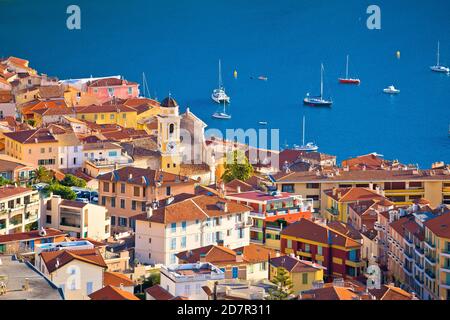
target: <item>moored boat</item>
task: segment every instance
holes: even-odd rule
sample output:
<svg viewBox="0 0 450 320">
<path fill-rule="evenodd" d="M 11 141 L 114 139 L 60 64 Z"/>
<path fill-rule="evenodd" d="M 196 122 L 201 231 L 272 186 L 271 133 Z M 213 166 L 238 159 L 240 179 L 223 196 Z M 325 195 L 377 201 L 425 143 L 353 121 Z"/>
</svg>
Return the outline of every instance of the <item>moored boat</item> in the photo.
<svg viewBox="0 0 450 320">
<path fill-rule="evenodd" d="M 389 94 L 399 94 L 400 92 L 401 91 L 397 89 L 392 85 L 390 86 L 386 87 L 388 88 L 383 89 L 383 92 Z"/>
<path fill-rule="evenodd" d="M 349 55 L 347 55 L 346 73 L 346 74 L 345 78 L 340 78 L 338 79 L 341 84 L 355 84 L 359 85 L 361 81 L 357 78 L 349 78 Z"/>
<path fill-rule="evenodd" d="M 331 106 L 333 102 L 331 99 L 325 99 L 323 96 L 323 72 L 324 68 L 322 63 L 321 66 L 321 81 L 320 92 L 320 96 L 311 97 L 309 93 L 307 93 L 307 94 L 303 101 L 305 105 L 312 106 Z"/>
<path fill-rule="evenodd" d="M 450 73 L 450 68 L 442 65 L 440 65 L 440 44 L 438 41 L 437 56 L 437 63 L 435 66 L 431 66 L 430 69 L 435 72 L 444 73 Z"/>
<path fill-rule="evenodd" d="M 226 94 L 225 89 L 223 86 L 222 80 L 221 67 L 221 62 L 219 59 L 219 85 L 217 89 L 214 89 L 212 94 L 211 97 L 215 102 L 220 104 L 220 103 L 224 102 L 229 103 L 230 101 L 230 97 Z"/>
</svg>

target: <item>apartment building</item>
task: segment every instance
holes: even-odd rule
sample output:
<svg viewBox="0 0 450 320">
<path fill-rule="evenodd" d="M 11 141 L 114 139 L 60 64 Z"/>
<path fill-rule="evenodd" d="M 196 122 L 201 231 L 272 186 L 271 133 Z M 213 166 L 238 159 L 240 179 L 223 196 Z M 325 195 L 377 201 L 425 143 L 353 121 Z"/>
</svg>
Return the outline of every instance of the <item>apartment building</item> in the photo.
<svg viewBox="0 0 450 320">
<path fill-rule="evenodd" d="M 133 165 L 133 159 L 129 155 L 122 153 L 122 147 L 118 143 L 106 142 L 96 142 L 94 143 L 87 143 L 82 145 L 83 151 L 83 172 L 93 177 L 111 172 L 116 169 Z"/>
<path fill-rule="evenodd" d="M 58 142 L 52 133 L 45 128 L 34 130 L 28 130 L 4 133 L 5 139 L 5 153 L 10 156 L 19 160 L 27 162 L 34 166 L 43 166 L 49 169 L 58 169 Z"/>
<path fill-rule="evenodd" d="M 249 216 L 250 208 L 242 204 L 234 203 L 217 196 L 201 195 L 199 196 L 191 196 L 185 199 L 160 207 L 148 206 L 147 213 L 136 216 L 135 253 L 136 257 L 141 263 L 156 264 L 172 264 L 177 263 L 177 254 L 181 252 L 196 249 L 223 241 L 223 246 L 233 249 L 249 245 L 249 235 L 252 222 Z"/>
<path fill-rule="evenodd" d="M 293 254 L 305 260 L 311 261 L 327 268 L 326 275 L 329 277 L 335 277 L 354 278 L 362 274 L 363 268 L 365 264 L 361 259 L 361 250 L 362 244 L 354 240 L 348 236 L 340 233 L 327 226 L 306 219 L 303 219 L 290 225 L 281 232 L 281 252 L 284 254 Z"/>
<path fill-rule="evenodd" d="M 158 201 L 184 193 L 189 194 L 194 194 L 195 182 L 185 177 L 161 171 L 131 167 L 124 167 L 108 173 L 98 176 L 99 184 L 99 203 L 107 208 L 111 218 L 111 225 L 114 231 L 127 231 L 135 227 L 135 220 L 133 217 L 142 213 L 146 212 L 146 204 L 154 201 Z"/>
<path fill-rule="evenodd" d="M 48 227 L 61 230 L 73 237 L 80 238 L 90 238 L 99 241 L 109 238 L 111 234 L 111 220 L 105 207 L 93 204 L 62 199 L 61 196 L 53 195 L 48 199 L 44 200 L 45 204 L 42 214 L 42 224 Z"/>
<path fill-rule="evenodd" d="M 40 205 L 38 192 L 26 187 L 17 187 L 8 185 L 0 187 L 0 235 L 19 233 L 39 228 L 40 212 Z"/>
<path fill-rule="evenodd" d="M 19 254 L 26 254 L 33 253 L 36 245 L 40 244 L 49 243 L 64 242 L 66 234 L 62 231 L 50 228 L 40 228 L 42 229 L 12 234 L 4 235 L 0 235 L 0 254 L 12 254 L 10 255 Z"/>
<path fill-rule="evenodd" d="M 302 218 L 311 219 L 314 211 L 313 206 L 313 200 L 309 199 L 304 199 L 300 196 L 296 196 L 289 193 L 253 191 L 242 192 L 227 194 L 225 198 L 235 202 L 244 204 L 252 208 L 250 216 L 253 220 L 253 225 L 250 230 L 250 241 L 264 245 L 275 250 L 279 250 L 280 246 L 280 232 L 289 224 L 299 220 Z"/>
<path fill-rule="evenodd" d="M 273 176 L 271 178 L 281 192 L 288 192 L 303 196 L 305 198 L 314 198 L 314 202 L 315 208 L 322 208 L 326 207 L 326 200 L 323 194 L 324 191 L 334 188 L 342 188 L 361 187 L 384 192 L 384 196 L 397 205 L 410 205 L 416 200 L 422 198 L 429 200 L 432 206 L 450 203 L 450 169 L 447 167 L 443 169 L 421 170 L 416 169 L 380 170 L 351 170 L 347 167 L 338 169 L 318 171 L 296 172 L 284 173 Z"/>
</svg>

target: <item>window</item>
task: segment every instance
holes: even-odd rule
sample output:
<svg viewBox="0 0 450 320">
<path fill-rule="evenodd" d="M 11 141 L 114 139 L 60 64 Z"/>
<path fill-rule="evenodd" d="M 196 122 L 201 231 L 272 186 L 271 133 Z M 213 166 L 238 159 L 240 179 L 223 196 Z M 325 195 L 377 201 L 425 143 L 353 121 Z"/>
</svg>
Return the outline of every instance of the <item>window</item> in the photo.
<svg viewBox="0 0 450 320">
<path fill-rule="evenodd" d="M 109 183 L 105 182 L 103 184 L 103 191 L 105 192 L 109 192 Z"/>
<path fill-rule="evenodd" d="M 115 226 L 116 224 L 116 217 L 115 216 L 111 216 L 111 225 Z"/>
<path fill-rule="evenodd" d="M 102 196 L 101 202 L 103 207 L 104 206 L 106 205 L 106 197 L 104 196 Z"/>
<path fill-rule="evenodd" d="M 174 132 L 174 128 L 175 128 L 174 124 L 170 124 L 169 127 L 169 134 L 173 134 Z"/>
<path fill-rule="evenodd" d="M 238 238 L 240 239 L 244 238 L 244 235 L 245 233 L 243 228 L 239 228 L 241 229 L 238 229 Z"/>
<path fill-rule="evenodd" d="M 123 119 L 126 119 L 126 113 L 123 113 L 122 116 Z"/>
<path fill-rule="evenodd" d="M 284 184 L 282 185 L 282 189 L 281 191 L 283 192 L 294 193 L 294 184 Z"/>
<path fill-rule="evenodd" d="M 104 114 L 101 114 L 101 118 L 103 121 L 105 117 Z"/>
<path fill-rule="evenodd" d="M 233 267 L 232 270 L 232 278 L 234 279 L 238 278 L 238 267 Z"/>
<path fill-rule="evenodd" d="M 176 232 L 176 223 L 171 223 L 171 232 L 174 233 Z"/>
<path fill-rule="evenodd" d="M 114 114 L 110 114 L 110 120 L 113 120 L 114 118 Z"/>
<path fill-rule="evenodd" d="M 181 248 L 184 248 L 182 249 L 186 248 L 186 236 L 183 236 L 181 239 Z"/>
<path fill-rule="evenodd" d="M 127 218 L 121 217 L 119 217 L 119 226 L 126 227 L 127 225 Z"/>
<path fill-rule="evenodd" d="M 175 250 L 176 248 L 176 238 L 172 238 L 171 241 L 170 248 L 171 250 Z"/>
<path fill-rule="evenodd" d="M 128 94 L 131 95 L 132 95 L 133 88 L 132 87 L 128 87 Z"/>
<path fill-rule="evenodd" d="M 108 154 L 108 156 L 113 157 L 117 157 L 117 151 L 109 151 Z"/>
<path fill-rule="evenodd" d="M 133 200 L 132 203 L 132 210 L 136 210 L 136 204 L 137 202 Z"/>
<path fill-rule="evenodd" d="M 86 291 L 87 295 L 91 294 L 93 291 L 93 282 L 87 282 L 86 284 L 87 288 L 86 286 Z"/>
<path fill-rule="evenodd" d="M 41 148 L 40 151 L 40 153 L 43 153 L 41 154 L 45 153 L 45 148 Z"/>
<path fill-rule="evenodd" d="M 149 238 L 148 241 L 149 244 L 151 244 L 151 240 L 153 239 Z"/>
<path fill-rule="evenodd" d="M 166 195 L 169 196 L 171 195 L 171 188 L 172 187 L 168 186 L 166 188 Z"/>
<path fill-rule="evenodd" d="M 182 224 L 182 231 L 185 232 L 186 230 L 186 225 L 187 225 L 186 221 L 183 221 Z"/>
<path fill-rule="evenodd" d="M 28 149 L 28 154 L 30 154 L 31 156 L 32 150 L 30 149 Z"/>
<path fill-rule="evenodd" d="M 321 186 L 317 183 L 307 183 L 306 188 L 309 189 L 319 189 L 320 187 Z"/>
<path fill-rule="evenodd" d="M 287 242 L 287 248 L 292 248 L 292 240 L 288 239 Z"/>
<path fill-rule="evenodd" d="M 76 165 L 77 163 L 77 159 L 75 156 L 73 159 L 73 164 Z"/>
<path fill-rule="evenodd" d="M 115 200 L 117 199 L 113 197 L 111 199 L 111 207 L 114 208 L 115 208 L 116 204 Z"/>
<path fill-rule="evenodd" d="M 302 284 L 308 284 L 308 273 L 303 273 L 302 276 Z"/>
<path fill-rule="evenodd" d="M 126 187 L 125 183 L 121 183 L 121 193 L 125 193 Z"/>
<path fill-rule="evenodd" d="M 114 88 L 108 88 L 108 94 L 111 96 L 115 95 L 114 94 Z"/>
<path fill-rule="evenodd" d="M 52 216 L 50 215 L 46 215 L 46 222 L 47 224 L 51 224 L 52 222 Z"/>
<path fill-rule="evenodd" d="M 170 262 L 171 264 L 175 264 L 176 262 L 176 255 L 174 254 L 173 253 L 170 257 Z"/>
<path fill-rule="evenodd" d="M 305 244 L 305 252 L 308 252 L 309 254 L 310 250 L 310 245 L 309 244 Z"/>
<path fill-rule="evenodd" d="M 323 255 L 323 251 L 322 246 L 318 246 L 317 249 L 317 254 L 319 255 Z"/>
<path fill-rule="evenodd" d="M 139 197 L 140 195 L 140 187 L 135 186 L 134 189 L 134 195 L 135 197 Z"/>
</svg>

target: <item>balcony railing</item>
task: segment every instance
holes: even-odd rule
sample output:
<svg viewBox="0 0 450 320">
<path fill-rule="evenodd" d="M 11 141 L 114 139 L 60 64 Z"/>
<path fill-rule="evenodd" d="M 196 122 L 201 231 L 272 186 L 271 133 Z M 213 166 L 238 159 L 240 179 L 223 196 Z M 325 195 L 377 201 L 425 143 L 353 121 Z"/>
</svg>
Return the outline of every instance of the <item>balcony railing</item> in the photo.
<svg viewBox="0 0 450 320">
<path fill-rule="evenodd" d="M 335 208 L 327 208 L 327 211 L 334 216 L 338 216 L 339 215 L 339 211 Z"/>
<path fill-rule="evenodd" d="M 435 273 L 430 270 L 425 270 L 425 275 L 432 280 L 435 280 L 436 276 Z"/>
</svg>

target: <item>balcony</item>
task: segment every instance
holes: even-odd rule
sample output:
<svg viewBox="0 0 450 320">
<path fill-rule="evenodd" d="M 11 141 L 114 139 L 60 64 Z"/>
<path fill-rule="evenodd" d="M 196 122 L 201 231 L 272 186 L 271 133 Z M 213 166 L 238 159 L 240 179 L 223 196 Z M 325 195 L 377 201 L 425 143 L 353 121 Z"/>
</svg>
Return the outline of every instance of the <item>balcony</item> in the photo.
<svg viewBox="0 0 450 320">
<path fill-rule="evenodd" d="M 411 247 L 415 246 L 414 245 L 413 241 L 407 238 L 404 238 L 404 242 L 407 246 Z"/>
<path fill-rule="evenodd" d="M 435 273 L 430 270 L 426 269 L 428 270 L 425 270 L 425 276 L 431 280 L 432 281 L 433 281 L 437 278 L 436 277 Z"/>
<path fill-rule="evenodd" d="M 6 229 L 6 223 L 0 223 L 0 230 Z"/>
<path fill-rule="evenodd" d="M 415 251 L 416 255 L 421 256 L 419 257 L 424 257 L 424 250 L 422 248 L 415 246 Z"/>
<path fill-rule="evenodd" d="M 265 228 L 267 232 L 268 231 L 280 232 L 282 231 L 282 227 L 278 226 L 268 225 L 267 224 Z"/>
<path fill-rule="evenodd" d="M 430 250 L 435 250 L 436 248 L 436 246 L 427 240 L 425 241 L 424 242 L 425 246 Z"/>
<path fill-rule="evenodd" d="M 446 281 L 448 282 L 444 282 L 440 283 L 440 287 L 445 289 L 450 290 L 450 281 Z"/>
<path fill-rule="evenodd" d="M 415 265 L 417 270 L 421 272 L 425 271 L 424 270 L 424 266 L 419 263 L 420 262 L 415 261 Z"/>
<path fill-rule="evenodd" d="M 444 266 L 440 267 L 440 270 L 447 273 L 450 273 L 450 266 Z"/>
<path fill-rule="evenodd" d="M 380 231 L 380 232 L 385 230 L 385 227 L 379 223 L 377 222 L 375 222 L 374 227 L 374 228 L 376 231 Z"/>
<path fill-rule="evenodd" d="M 262 227 L 252 226 L 251 228 L 250 226 L 250 231 L 257 232 L 263 232 L 263 228 Z"/>
<path fill-rule="evenodd" d="M 412 276 L 412 270 L 405 264 L 403 268 L 403 269 L 405 273 L 406 274 L 410 276 Z"/>
<path fill-rule="evenodd" d="M 429 255 L 425 255 L 425 259 L 427 263 L 433 266 L 437 265 L 436 264 L 436 259 L 433 257 Z"/>
<path fill-rule="evenodd" d="M 335 208 L 328 208 L 326 209 L 331 215 L 335 216 L 339 216 L 339 211 Z"/>
<path fill-rule="evenodd" d="M 360 267 L 364 267 L 365 266 L 365 262 L 363 261 L 357 261 L 347 260 L 346 259 L 345 264 L 348 266 L 356 268 Z"/>
<path fill-rule="evenodd" d="M 397 195 L 399 196 L 406 195 L 420 195 L 424 194 L 424 189 L 422 188 L 409 188 L 407 189 L 402 189 L 384 190 L 387 197 L 388 195 L 391 196 Z"/>
<path fill-rule="evenodd" d="M 250 212 L 249 216 L 253 218 L 265 219 L 263 218 L 265 218 L 265 214 L 260 212 Z"/>
<path fill-rule="evenodd" d="M 450 250 L 445 250 L 444 248 L 444 250 L 440 252 L 440 255 L 446 258 L 450 258 Z"/>
<path fill-rule="evenodd" d="M 301 257 L 305 257 L 310 258 L 312 257 L 312 253 L 303 251 L 299 250 L 301 251 L 297 251 L 296 254 Z"/>
</svg>

